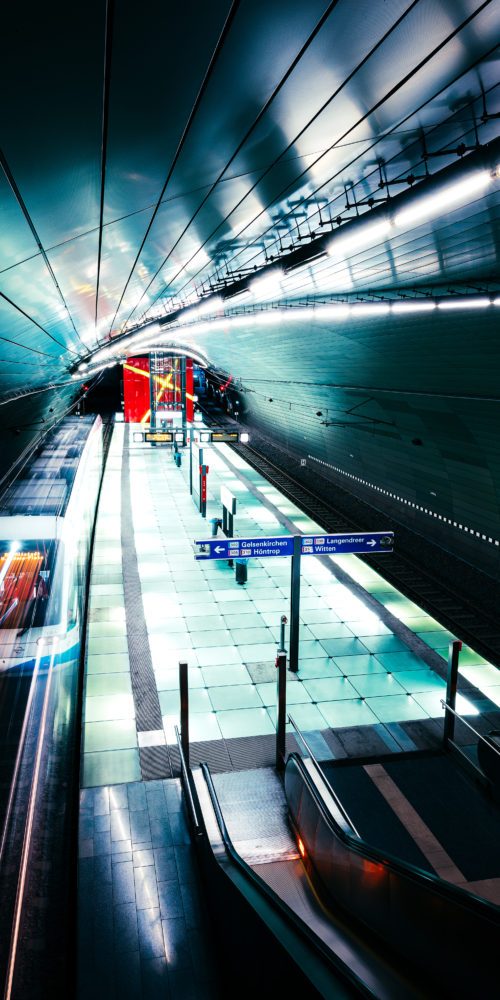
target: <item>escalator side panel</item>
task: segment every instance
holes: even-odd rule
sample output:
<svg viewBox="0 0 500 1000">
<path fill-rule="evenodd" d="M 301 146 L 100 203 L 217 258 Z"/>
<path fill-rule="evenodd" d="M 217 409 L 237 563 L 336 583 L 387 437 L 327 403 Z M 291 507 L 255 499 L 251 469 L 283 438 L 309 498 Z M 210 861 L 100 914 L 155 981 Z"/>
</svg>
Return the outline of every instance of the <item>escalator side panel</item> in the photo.
<svg viewBox="0 0 500 1000">
<path fill-rule="evenodd" d="M 471 996 L 497 982 L 497 951 L 500 938 L 500 912 L 450 885 L 403 864 L 384 859 L 382 853 L 348 837 L 322 802 L 321 793 L 304 764 L 293 755 L 288 759 L 285 775 L 285 788 L 292 822 L 305 847 L 310 872 L 333 907 L 341 906 L 345 912 L 376 934 L 383 943 L 413 965 L 434 987 L 439 985 L 440 995 Z"/>
</svg>

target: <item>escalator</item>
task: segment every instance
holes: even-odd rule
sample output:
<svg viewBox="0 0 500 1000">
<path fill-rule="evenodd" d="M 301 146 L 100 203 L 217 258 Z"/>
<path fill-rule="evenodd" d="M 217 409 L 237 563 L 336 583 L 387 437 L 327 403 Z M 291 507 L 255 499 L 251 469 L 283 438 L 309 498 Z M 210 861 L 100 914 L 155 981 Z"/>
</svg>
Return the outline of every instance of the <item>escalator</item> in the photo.
<svg viewBox="0 0 500 1000">
<path fill-rule="evenodd" d="M 421 997 L 467 997 L 485 994 L 496 985 L 496 951 L 500 928 L 500 909 L 408 862 L 404 862 L 363 841 L 315 759 L 292 754 L 287 759 L 283 783 L 270 768 L 212 775 L 207 765 L 193 771 L 183 768 L 183 781 L 205 882 L 207 903 L 212 917 L 214 947 L 218 950 L 226 996 L 233 995 L 244 986 L 265 996 L 275 989 L 300 991 L 302 997 L 339 997 L 368 996 L 392 1000 Z"/>
</svg>

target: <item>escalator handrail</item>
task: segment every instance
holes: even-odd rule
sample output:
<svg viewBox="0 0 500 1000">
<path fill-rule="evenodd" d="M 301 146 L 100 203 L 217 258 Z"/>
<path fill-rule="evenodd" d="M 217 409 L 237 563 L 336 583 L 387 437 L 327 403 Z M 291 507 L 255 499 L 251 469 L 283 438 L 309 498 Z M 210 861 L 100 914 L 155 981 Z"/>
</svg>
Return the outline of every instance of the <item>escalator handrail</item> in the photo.
<svg viewBox="0 0 500 1000">
<path fill-rule="evenodd" d="M 288 757 L 286 768 L 292 761 L 296 764 L 303 780 L 335 837 L 344 843 L 349 850 L 366 860 L 382 866 L 390 871 L 421 884 L 428 892 L 443 896 L 461 905 L 477 911 L 482 915 L 500 924 L 500 908 L 494 904 L 473 894 L 466 889 L 443 880 L 436 874 L 424 871 L 416 866 L 370 844 L 360 837 L 355 837 L 344 830 L 330 810 L 318 787 L 313 781 L 300 755 L 292 752 Z"/>
<path fill-rule="evenodd" d="M 188 770 L 182 745 L 181 737 L 177 725 L 174 726 L 175 734 L 178 746 L 183 783 L 188 797 L 188 801 L 192 819 L 194 831 L 196 836 L 200 835 L 202 831 L 202 827 L 194 800 L 191 784 L 189 779 Z"/>
<path fill-rule="evenodd" d="M 294 912 L 264 880 L 260 878 L 236 850 L 229 834 L 215 788 L 209 766 L 205 763 L 201 763 L 200 767 L 204 777 L 225 850 L 237 868 L 267 900 L 305 941 L 317 951 L 321 952 L 322 957 L 335 973 L 342 977 L 349 986 L 354 986 L 362 995 L 373 999 L 375 995 L 356 975 L 351 969 L 346 966 Z"/>
<path fill-rule="evenodd" d="M 343 817 L 353 833 L 357 838 L 361 839 L 360 835 L 338 795 L 333 788 L 328 780 L 314 754 L 308 742 L 290 714 L 288 719 L 294 729 L 296 734 L 305 747 L 312 763 L 324 784 L 328 790 Z"/>
</svg>

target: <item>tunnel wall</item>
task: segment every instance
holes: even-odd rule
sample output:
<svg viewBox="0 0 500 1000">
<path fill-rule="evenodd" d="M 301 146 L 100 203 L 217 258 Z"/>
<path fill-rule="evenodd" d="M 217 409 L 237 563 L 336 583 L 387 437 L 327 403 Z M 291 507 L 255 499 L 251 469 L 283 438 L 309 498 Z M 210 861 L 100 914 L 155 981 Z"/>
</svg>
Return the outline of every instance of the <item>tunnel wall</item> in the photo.
<svg viewBox="0 0 500 1000">
<path fill-rule="evenodd" d="M 499 577 L 500 503 L 500 474 L 498 370 L 500 311 L 493 307 L 476 313 L 434 311 L 428 314 L 337 321 L 333 324 L 277 322 L 239 329 L 216 340 L 212 333 L 207 348 L 225 374 L 232 373 L 244 418 L 309 468 L 312 484 L 318 472 L 475 565 L 494 576 Z"/>
</svg>

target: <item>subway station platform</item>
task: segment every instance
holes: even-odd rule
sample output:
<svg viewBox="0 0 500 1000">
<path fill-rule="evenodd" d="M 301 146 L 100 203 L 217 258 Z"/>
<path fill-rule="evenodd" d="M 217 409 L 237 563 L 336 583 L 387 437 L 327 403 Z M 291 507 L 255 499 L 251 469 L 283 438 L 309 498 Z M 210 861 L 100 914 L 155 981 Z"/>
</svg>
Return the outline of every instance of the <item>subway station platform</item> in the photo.
<svg viewBox="0 0 500 1000">
<path fill-rule="evenodd" d="M 213 773 L 248 770 L 248 775 L 275 762 L 275 656 L 281 615 L 289 612 L 290 559 L 252 560 L 246 585 L 238 585 L 227 562 L 195 561 L 193 541 L 210 535 L 210 517 L 220 515 L 219 489 L 222 483 L 239 498 L 235 529 L 240 536 L 318 531 L 309 519 L 224 444 L 204 454 L 210 468 L 207 521 L 200 516 L 190 496 L 187 452 L 181 469 L 176 468 L 169 451 L 133 443 L 133 427 L 115 425 L 101 495 L 92 568 L 85 680 L 79 852 L 79 998 L 207 998 L 218 995 L 190 838 L 182 805 L 175 726 L 179 724 L 178 662 L 189 662 L 191 762 L 208 761 Z M 300 656 L 298 675 L 287 673 L 288 710 L 321 761 L 439 747 L 441 737 L 449 633 L 354 555 L 302 559 Z M 484 732 L 499 724 L 500 674 L 470 649 L 462 650 L 458 710 Z M 455 737 L 464 746 L 472 740 L 460 722 Z M 288 735 L 289 749 L 295 749 L 295 736 Z"/>
<path fill-rule="evenodd" d="M 92 572 L 85 687 L 83 787 L 91 787 L 172 775 L 176 757 L 174 727 L 179 721 L 178 664 L 181 659 L 190 663 L 190 740 L 215 746 L 222 765 L 238 766 L 244 738 L 272 738 L 274 730 L 275 659 L 281 614 L 289 614 L 290 559 L 253 560 L 248 567 L 248 582 L 240 587 L 226 561 L 195 562 L 193 540 L 210 534 L 209 518 L 220 514 L 219 488 L 224 483 L 239 499 L 234 531 L 241 536 L 322 530 L 225 445 L 215 446 L 204 455 L 210 466 L 207 520 L 200 516 L 189 493 L 187 458 L 179 471 L 167 450 L 134 444 L 131 428 L 116 425 L 107 464 L 99 511 Z M 364 751 L 372 744 L 375 752 L 415 748 L 427 729 L 436 737 L 441 726 L 444 674 L 450 634 L 354 555 L 302 559 L 300 656 L 298 675 L 288 674 L 288 706 L 299 729 L 314 736 L 318 756 L 349 755 L 364 732 Z M 463 715 L 491 714 L 500 703 L 500 672 L 467 647 L 460 656 L 460 692 L 457 709 Z"/>
</svg>

